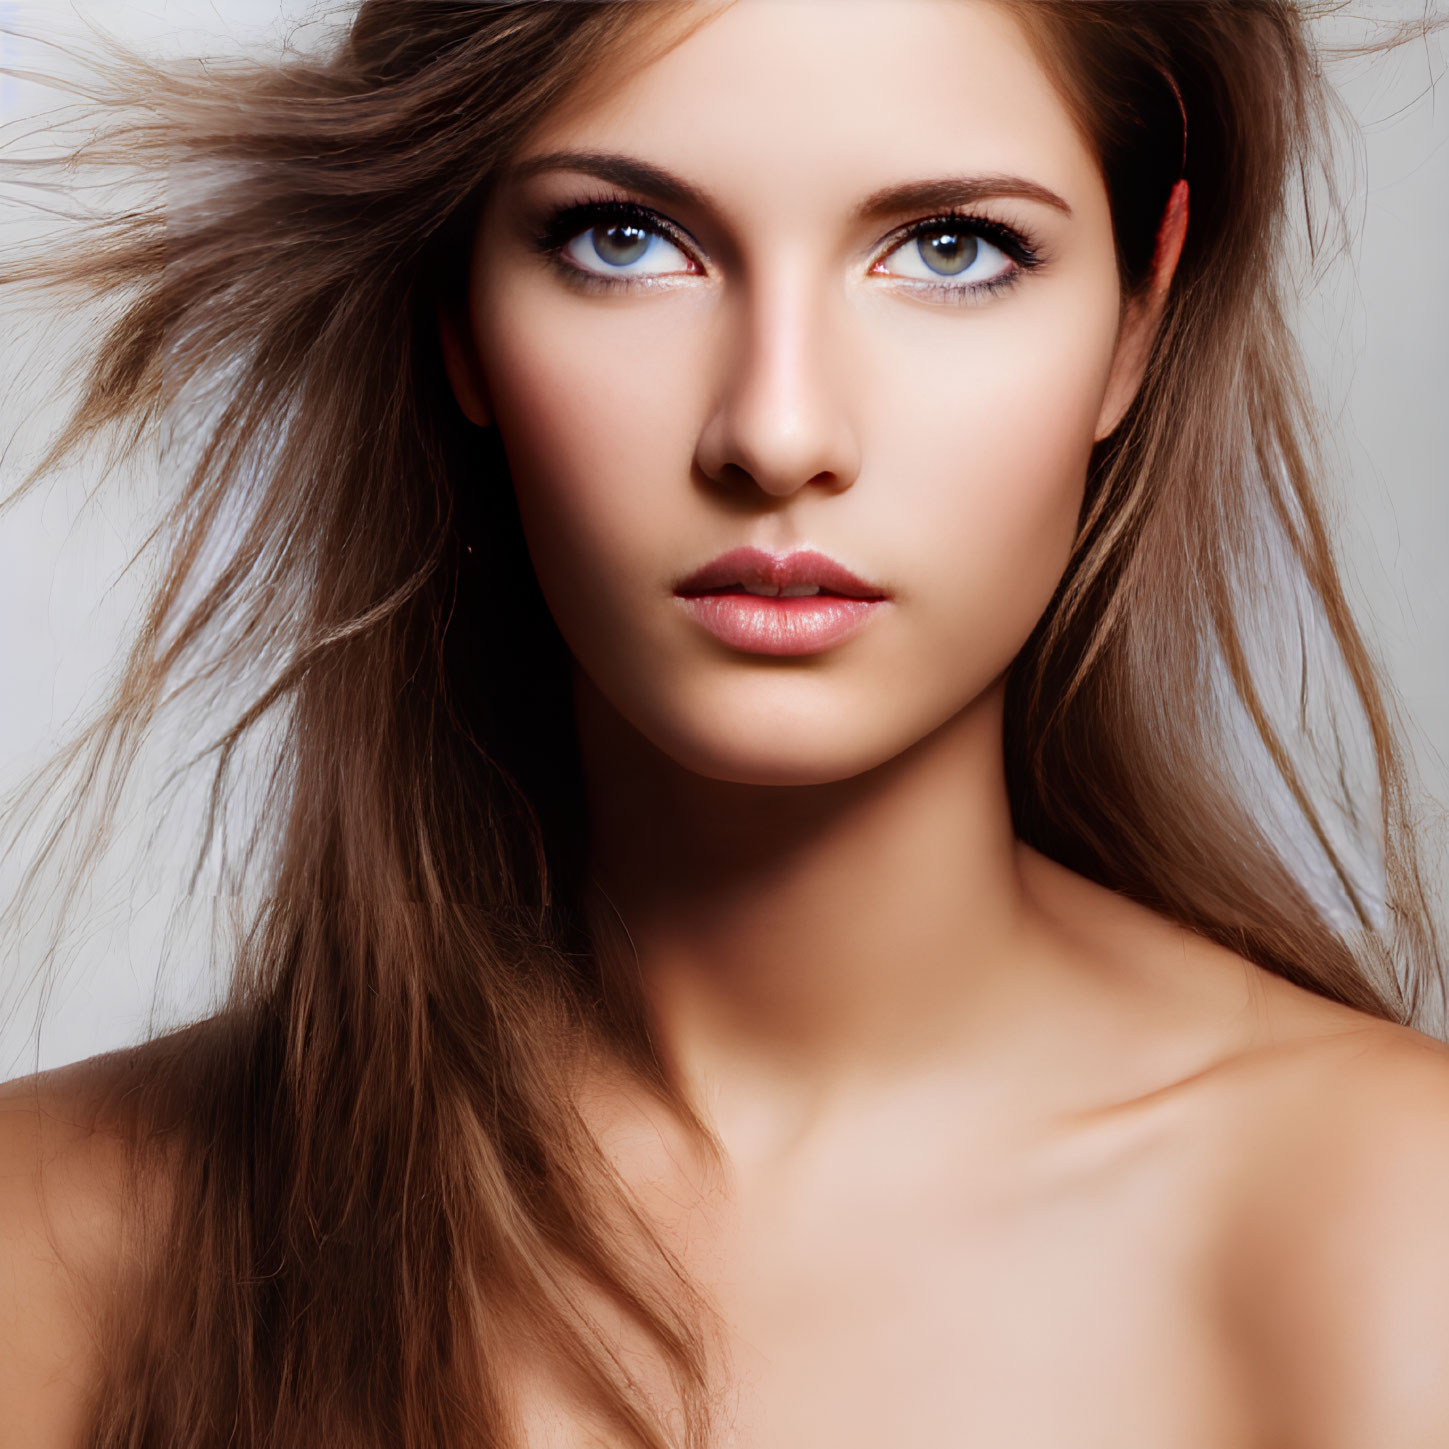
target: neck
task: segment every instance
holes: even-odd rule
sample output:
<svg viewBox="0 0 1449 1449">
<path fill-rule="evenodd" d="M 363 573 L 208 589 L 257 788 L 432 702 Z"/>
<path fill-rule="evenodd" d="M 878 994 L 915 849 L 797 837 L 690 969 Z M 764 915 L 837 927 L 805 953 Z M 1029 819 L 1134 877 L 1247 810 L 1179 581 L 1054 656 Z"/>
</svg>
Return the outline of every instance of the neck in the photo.
<svg viewBox="0 0 1449 1449">
<path fill-rule="evenodd" d="M 579 692 L 580 735 L 589 797 L 591 874 L 636 953 L 656 1047 L 680 1081 L 697 1088 L 749 1071 L 820 1093 L 852 1080 L 918 1065 L 936 1050 L 953 1052 L 1001 1013 L 1004 988 L 1021 976 L 1027 915 L 1005 786 L 1001 744 L 1002 690 L 998 687 L 888 764 L 846 781 L 801 787 L 751 786 L 706 779 L 680 768 L 640 736 L 584 681 Z"/>
</svg>

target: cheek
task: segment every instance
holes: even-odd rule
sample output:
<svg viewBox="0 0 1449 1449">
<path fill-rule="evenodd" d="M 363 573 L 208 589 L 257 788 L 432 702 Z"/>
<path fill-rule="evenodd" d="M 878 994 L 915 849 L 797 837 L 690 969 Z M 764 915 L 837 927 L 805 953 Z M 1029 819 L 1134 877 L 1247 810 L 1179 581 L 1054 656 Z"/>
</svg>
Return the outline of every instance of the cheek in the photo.
<svg viewBox="0 0 1449 1449">
<path fill-rule="evenodd" d="M 881 541 L 902 562 L 923 626 L 903 668 L 921 669 L 929 658 L 960 661 L 957 685 L 979 689 L 1011 662 L 1059 583 L 1075 539 L 1095 429 L 1111 365 L 1118 320 L 1112 288 L 1084 289 L 988 316 L 965 318 L 902 347 L 880 373 L 875 391 L 882 403 L 875 414 L 878 453 L 892 461 L 880 474 L 897 480 L 899 506 L 882 517 L 889 538 Z"/>
<path fill-rule="evenodd" d="M 1116 332 L 1115 288 L 1060 284 L 961 315 L 880 296 L 843 313 L 828 389 L 832 424 L 856 432 L 862 470 L 841 493 L 792 500 L 801 537 L 891 583 L 898 605 L 879 626 L 807 670 L 760 668 L 695 637 L 667 594 L 676 571 L 746 537 L 756 512 L 748 497 L 703 486 L 695 471 L 696 447 L 720 395 L 719 357 L 729 355 L 728 317 L 679 294 L 648 305 L 615 306 L 516 277 L 475 297 L 474 322 L 493 412 L 505 444 L 534 568 L 559 628 L 583 667 L 616 709 L 676 760 L 709 775 L 757 782 L 837 778 L 880 764 L 966 706 L 1007 668 L 1052 595 L 1069 556 Z"/>
<path fill-rule="evenodd" d="M 691 329 L 679 326 L 678 310 L 641 308 L 629 313 L 601 299 L 594 305 L 525 284 L 499 296 L 482 295 L 475 300 L 475 324 L 493 409 L 505 445 L 535 570 L 566 636 L 573 616 L 644 582 L 648 570 L 630 565 L 679 548 L 680 490 L 688 488 L 697 433 L 699 368 L 679 353 Z"/>
</svg>

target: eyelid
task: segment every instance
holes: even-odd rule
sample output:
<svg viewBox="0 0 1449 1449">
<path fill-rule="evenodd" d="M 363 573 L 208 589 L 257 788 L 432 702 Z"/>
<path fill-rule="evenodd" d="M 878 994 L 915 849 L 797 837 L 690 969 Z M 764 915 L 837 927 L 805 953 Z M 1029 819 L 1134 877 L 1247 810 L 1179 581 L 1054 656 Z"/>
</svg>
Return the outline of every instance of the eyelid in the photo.
<svg viewBox="0 0 1449 1449">
<path fill-rule="evenodd" d="M 894 231 L 877 246 L 871 268 L 872 272 L 887 257 L 905 243 L 931 232 L 954 227 L 979 236 L 1008 256 L 1017 267 L 1027 271 L 1042 262 L 1041 252 L 1024 233 L 1015 227 L 988 217 L 962 211 L 947 211 L 906 223 Z"/>
<path fill-rule="evenodd" d="M 702 248 L 688 231 L 651 207 L 625 197 L 601 196 L 564 206 L 551 213 L 535 240 L 537 249 L 584 275 L 610 282 L 646 282 L 646 277 L 627 277 L 609 278 L 603 273 L 594 273 L 562 259 L 563 248 L 579 235 L 612 218 L 630 221 L 663 237 L 685 254 L 694 266 L 703 272 Z"/>
<path fill-rule="evenodd" d="M 553 210 L 534 243 L 560 267 L 605 285 L 656 285 L 682 275 L 699 275 L 705 272 L 704 250 L 688 230 L 650 206 L 626 196 L 607 194 L 586 198 Z M 632 221 L 664 237 L 687 257 L 697 272 L 613 277 L 581 267 L 563 257 L 563 248 L 582 233 L 610 218 Z M 1017 227 L 980 214 L 959 210 L 948 210 L 901 224 L 876 246 L 869 271 L 881 275 L 876 269 L 896 250 L 913 239 L 950 226 L 968 230 L 1004 253 L 1014 263 L 1009 278 L 1038 267 L 1043 259 L 1035 244 Z M 1002 284 L 1000 278 L 990 282 L 960 284 L 942 282 L 943 290 L 965 293 Z"/>
</svg>

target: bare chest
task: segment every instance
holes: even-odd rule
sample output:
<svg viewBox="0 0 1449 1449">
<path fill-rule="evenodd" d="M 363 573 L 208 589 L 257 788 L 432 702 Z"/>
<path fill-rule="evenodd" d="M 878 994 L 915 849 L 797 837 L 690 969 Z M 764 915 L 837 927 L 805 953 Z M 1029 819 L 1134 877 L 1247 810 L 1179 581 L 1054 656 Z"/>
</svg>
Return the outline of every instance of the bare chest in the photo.
<svg viewBox="0 0 1449 1449">
<path fill-rule="evenodd" d="M 996 1204 L 951 1231 L 922 1212 L 911 1230 L 849 1232 L 755 1237 L 717 1296 L 731 1328 L 732 1366 L 728 1444 L 744 1449 L 797 1449 L 801 1446 L 989 1446 L 993 1449 L 1235 1449 L 1252 1441 L 1211 1307 L 1210 1273 L 1191 1240 L 1128 1202 L 1109 1212 Z"/>
<path fill-rule="evenodd" d="M 1209 1212 L 1192 1221 L 1167 1185 L 1150 1179 L 1060 1195 L 1027 1192 L 914 1198 L 878 1181 L 836 1202 L 799 1203 L 793 1211 L 750 1203 L 693 1230 L 685 1265 L 716 1307 L 721 1341 L 715 1443 L 719 1449 L 973 1449 L 1248 1449 L 1257 1442 L 1213 1308 L 1215 1256 Z M 530 1446 L 581 1446 L 565 1415 L 540 1405 Z"/>
</svg>

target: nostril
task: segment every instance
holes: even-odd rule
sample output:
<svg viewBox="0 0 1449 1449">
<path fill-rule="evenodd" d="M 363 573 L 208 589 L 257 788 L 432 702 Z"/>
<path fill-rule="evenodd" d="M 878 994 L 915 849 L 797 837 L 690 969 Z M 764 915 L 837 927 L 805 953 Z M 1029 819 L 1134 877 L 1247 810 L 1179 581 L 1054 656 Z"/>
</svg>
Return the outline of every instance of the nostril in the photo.
<svg viewBox="0 0 1449 1449">
<path fill-rule="evenodd" d="M 859 463 L 857 442 L 846 418 L 840 416 L 812 421 L 794 417 L 784 419 L 762 408 L 722 407 L 707 422 L 696 449 L 696 462 L 702 474 L 719 488 L 729 490 L 741 497 L 752 492 L 783 499 L 811 485 L 834 492 L 844 490 L 854 480 Z"/>
<path fill-rule="evenodd" d="M 730 462 L 722 465 L 717 471 L 717 478 L 718 482 L 744 487 L 750 487 L 755 486 L 755 480 L 749 471 L 737 463 Z"/>
</svg>

